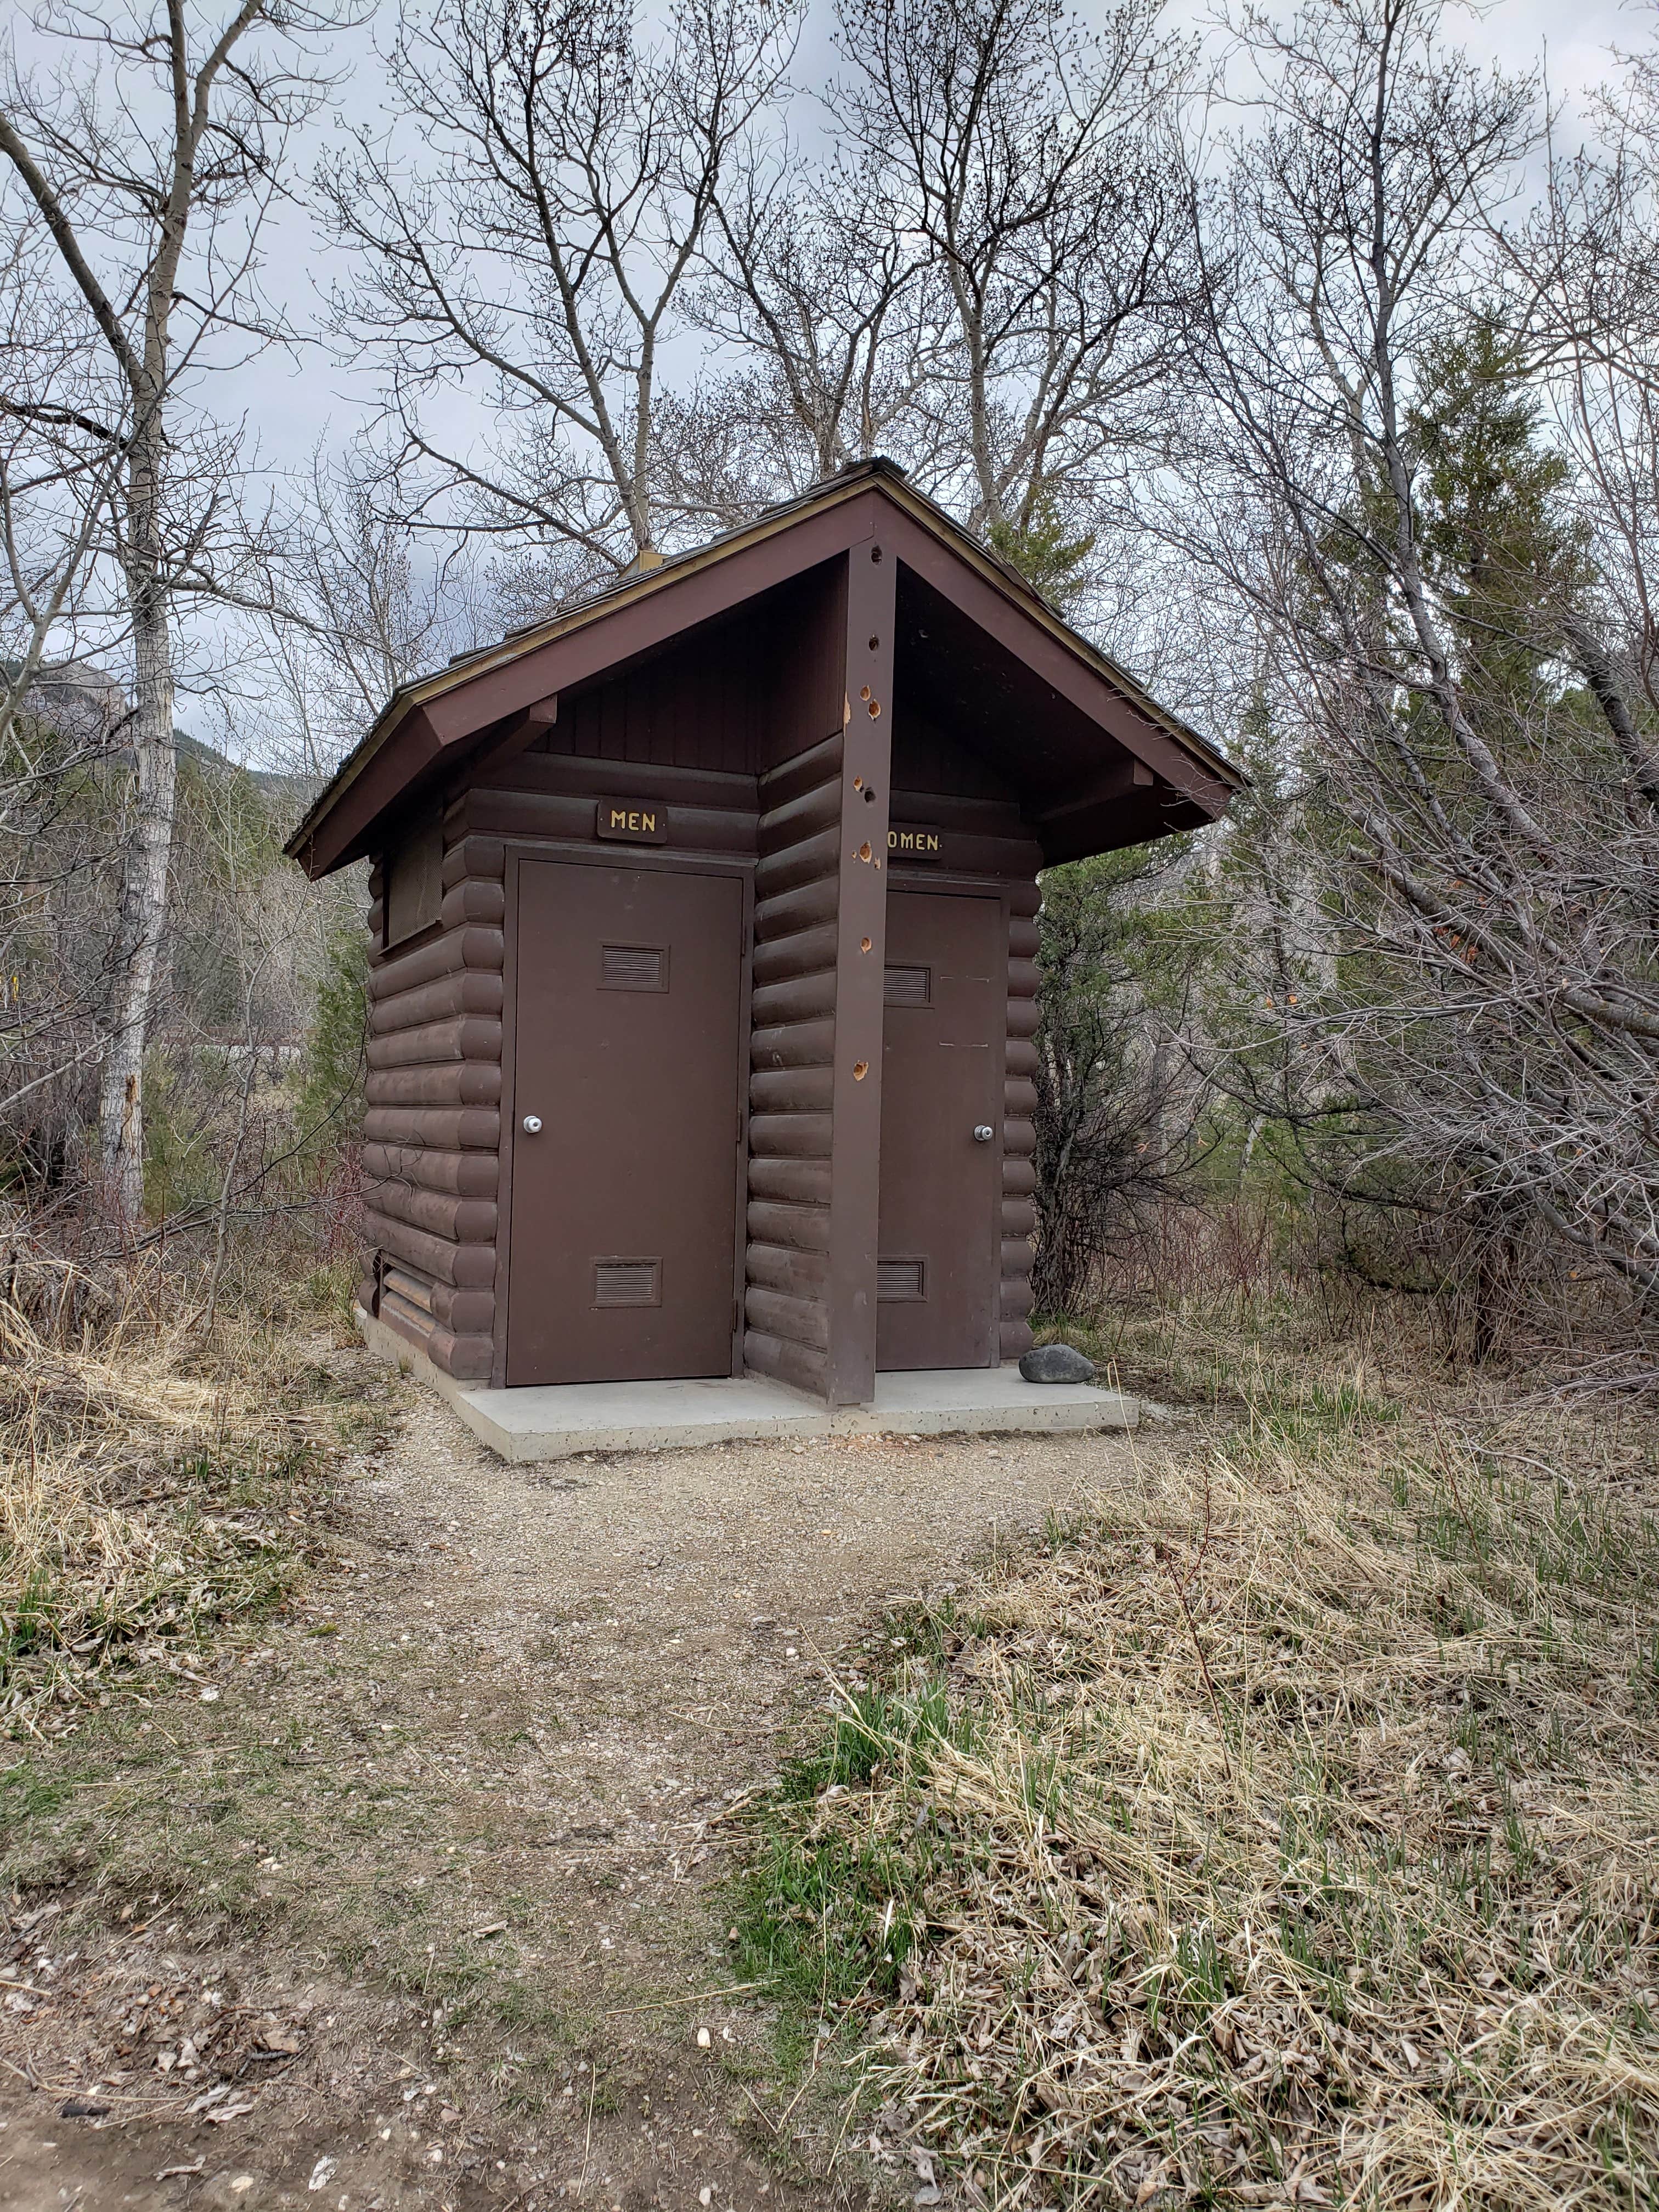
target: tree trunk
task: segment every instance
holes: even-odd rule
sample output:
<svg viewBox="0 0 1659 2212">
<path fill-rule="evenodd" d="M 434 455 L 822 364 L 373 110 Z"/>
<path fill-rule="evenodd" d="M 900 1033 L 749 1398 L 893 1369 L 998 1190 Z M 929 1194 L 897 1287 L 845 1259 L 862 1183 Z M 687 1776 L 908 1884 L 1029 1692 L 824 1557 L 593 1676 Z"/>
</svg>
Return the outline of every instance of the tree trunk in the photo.
<svg viewBox="0 0 1659 2212">
<path fill-rule="evenodd" d="M 143 1198 L 143 1065 L 166 912 L 175 806 L 177 759 L 173 737 L 174 684 L 167 599 L 155 531 L 159 501 L 160 428 L 158 408 L 149 410 L 149 432 L 136 440 L 130 481 L 127 581 L 134 635 L 134 805 L 124 853 L 115 939 L 109 1036 L 100 1095 L 100 1144 L 106 1201 L 123 1225 L 131 1230 L 141 1218 Z"/>
</svg>

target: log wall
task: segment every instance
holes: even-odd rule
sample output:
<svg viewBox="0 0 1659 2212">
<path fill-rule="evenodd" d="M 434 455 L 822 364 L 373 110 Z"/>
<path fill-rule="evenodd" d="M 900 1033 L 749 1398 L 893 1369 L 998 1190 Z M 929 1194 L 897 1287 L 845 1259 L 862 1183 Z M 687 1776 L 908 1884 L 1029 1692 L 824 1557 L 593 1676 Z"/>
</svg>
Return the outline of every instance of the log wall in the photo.
<svg viewBox="0 0 1659 2212">
<path fill-rule="evenodd" d="M 761 778 L 755 894 L 744 1346 L 745 1366 L 818 1395 L 826 1391 L 830 1342 L 830 1214 L 843 738 L 838 732 Z"/>
<path fill-rule="evenodd" d="M 363 1161 L 368 1227 L 379 1251 L 365 1293 L 372 1310 L 458 1380 L 487 1380 L 493 1352 L 501 1082 L 504 845 L 499 837 L 480 836 L 447 822 L 440 920 L 415 940 L 371 957 Z"/>
<path fill-rule="evenodd" d="M 506 847 L 561 854 L 601 851 L 625 862 L 629 848 L 602 845 L 594 833 L 599 799 L 653 799 L 666 807 L 668 854 L 752 864 L 757 857 L 761 772 L 839 719 L 842 579 L 835 573 L 810 574 L 728 622 L 558 702 L 552 723 L 525 747 L 459 777 L 443 807 L 443 899 L 437 923 L 389 953 L 384 949 L 385 870 L 371 872 L 370 1031 L 364 1158 L 368 1231 L 378 1249 L 361 1294 L 367 1305 L 458 1380 L 483 1381 L 504 1375 L 510 1225 L 500 1217 Z"/>
<path fill-rule="evenodd" d="M 501 1214 L 507 848 L 593 852 L 598 799 L 654 799 L 667 808 L 669 853 L 753 866 L 754 929 L 743 1352 L 745 1366 L 817 1395 L 833 1396 L 831 1156 L 836 1126 L 837 953 L 842 923 L 878 937 L 880 923 L 843 915 L 846 789 L 861 757 L 848 753 L 848 623 L 874 642 L 891 627 L 848 605 L 844 573 L 802 583 L 749 629 L 732 625 L 558 702 L 556 719 L 527 749 L 483 766 L 449 793 L 443 811 L 442 901 L 437 922 L 388 953 L 384 949 L 385 876 L 374 870 L 364 1164 L 369 1231 L 377 1252 L 362 1296 L 373 1310 L 459 1381 L 504 1376 L 509 1242 Z M 890 868 L 899 888 L 996 887 L 1010 913 L 1000 1347 L 1009 1358 L 1030 1346 L 1038 848 L 1011 793 L 993 769 L 907 705 L 887 720 L 895 745 L 887 808 L 859 810 L 860 823 L 934 823 L 948 833 L 948 866 Z"/>
</svg>

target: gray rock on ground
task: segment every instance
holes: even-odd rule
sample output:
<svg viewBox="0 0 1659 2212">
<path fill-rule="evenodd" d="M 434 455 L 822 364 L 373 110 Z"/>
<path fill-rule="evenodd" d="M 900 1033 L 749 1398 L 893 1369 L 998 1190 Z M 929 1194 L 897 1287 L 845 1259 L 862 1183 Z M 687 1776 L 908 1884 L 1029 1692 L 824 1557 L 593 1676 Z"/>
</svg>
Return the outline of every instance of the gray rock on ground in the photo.
<svg viewBox="0 0 1659 2212">
<path fill-rule="evenodd" d="M 1093 1382 L 1097 1372 L 1094 1364 L 1078 1349 L 1064 1343 L 1054 1343 L 1035 1347 L 1020 1357 L 1019 1371 L 1024 1379 L 1032 1383 L 1079 1383 Z"/>
</svg>

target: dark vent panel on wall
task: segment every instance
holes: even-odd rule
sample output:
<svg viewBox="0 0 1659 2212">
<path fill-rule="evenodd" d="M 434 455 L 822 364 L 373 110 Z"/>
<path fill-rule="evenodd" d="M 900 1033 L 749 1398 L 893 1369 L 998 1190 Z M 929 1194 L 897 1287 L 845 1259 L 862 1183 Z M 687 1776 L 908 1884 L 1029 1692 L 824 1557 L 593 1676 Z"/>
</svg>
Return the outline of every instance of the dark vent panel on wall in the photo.
<svg viewBox="0 0 1659 2212">
<path fill-rule="evenodd" d="M 917 1007 L 931 1005 L 931 969 L 926 966 L 888 966 L 884 971 L 884 1004 L 890 1006 Z"/>
<path fill-rule="evenodd" d="M 597 1260 L 594 1263 L 594 1304 L 595 1308 L 649 1307 L 660 1305 L 660 1261 L 657 1259 L 612 1259 Z"/>
<path fill-rule="evenodd" d="M 601 947 L 599 988 L 613 990 L 665 993 L 668 990 L 669 947 L 664 946 L 605 945 Z"/>
<path fill-rule="evenodd" d="M 925 1262 L 920 1258 L 902 1259 L 879 1259 L 878 1264 L 878 1300 L 885 1303 L 925 1301 Z"/>
</svg>

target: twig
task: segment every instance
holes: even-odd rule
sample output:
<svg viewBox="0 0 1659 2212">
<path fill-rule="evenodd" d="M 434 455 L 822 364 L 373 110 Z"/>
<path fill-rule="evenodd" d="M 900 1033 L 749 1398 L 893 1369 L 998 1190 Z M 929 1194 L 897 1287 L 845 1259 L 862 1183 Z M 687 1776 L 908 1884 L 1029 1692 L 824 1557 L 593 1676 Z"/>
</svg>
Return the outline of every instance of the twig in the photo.
<svg viewBox="0 0 1659 2212">
<path fill-rule="evenodd" d="M 1154 1547 L 1155 1556 L 1170 1577 L 1195 1650 L 1207 1694 L 1218 1726 L 1220 1748 L 1224 1771 L 1230 1783 L 1235 1778 L 1225 1739 L 1225 1727 L 1218 1697 L 1182 1582 L 1176 1571 L 1168 1547 L 1160 1541 Z"/>
<path fill-rule="evenodd" d="M 757 2115 L 772 2133 L 775 2139 L 780 2139 L 777 2127 L 747 2084 L 740 2081 L 739 2085 L 756 2111 Z"/>
<path fill-rule="evenodd" d="M 592 2128 L 594 2104 L 597 2088 L 597 2068 L 590 2066 L 590 2093 L 588 2103 L 583 2164 L 576 2193 L 579 2199 L 584 2195 L 591 2152 Z"/>
<path fill-rule="evenodd" d="M 762 1984 L 751 1982 L 708 1992 L 696 1992 L 665 1997 L 640 2004 L 611 2010 L 600 2014 L 601 2018 L 611 2019 L 629 2016 L 649 2010 L 685 2004 L 713 2001 L 730 1996 L 750 1992 L 761 1987 Z"/>
<path fill-rule="evenodd" d="M 1434 1438 L 1437 1453 L 1450 1488 L 1459 1518 L 1469 1538 L 1475 1558 L 1484 1562 L 1486 1553 L 1466 1508 L 1447 1448 L 1442 1435 L 1431 1401 L 1425 1400 L 1425 1408 Z"/>
</svg>

